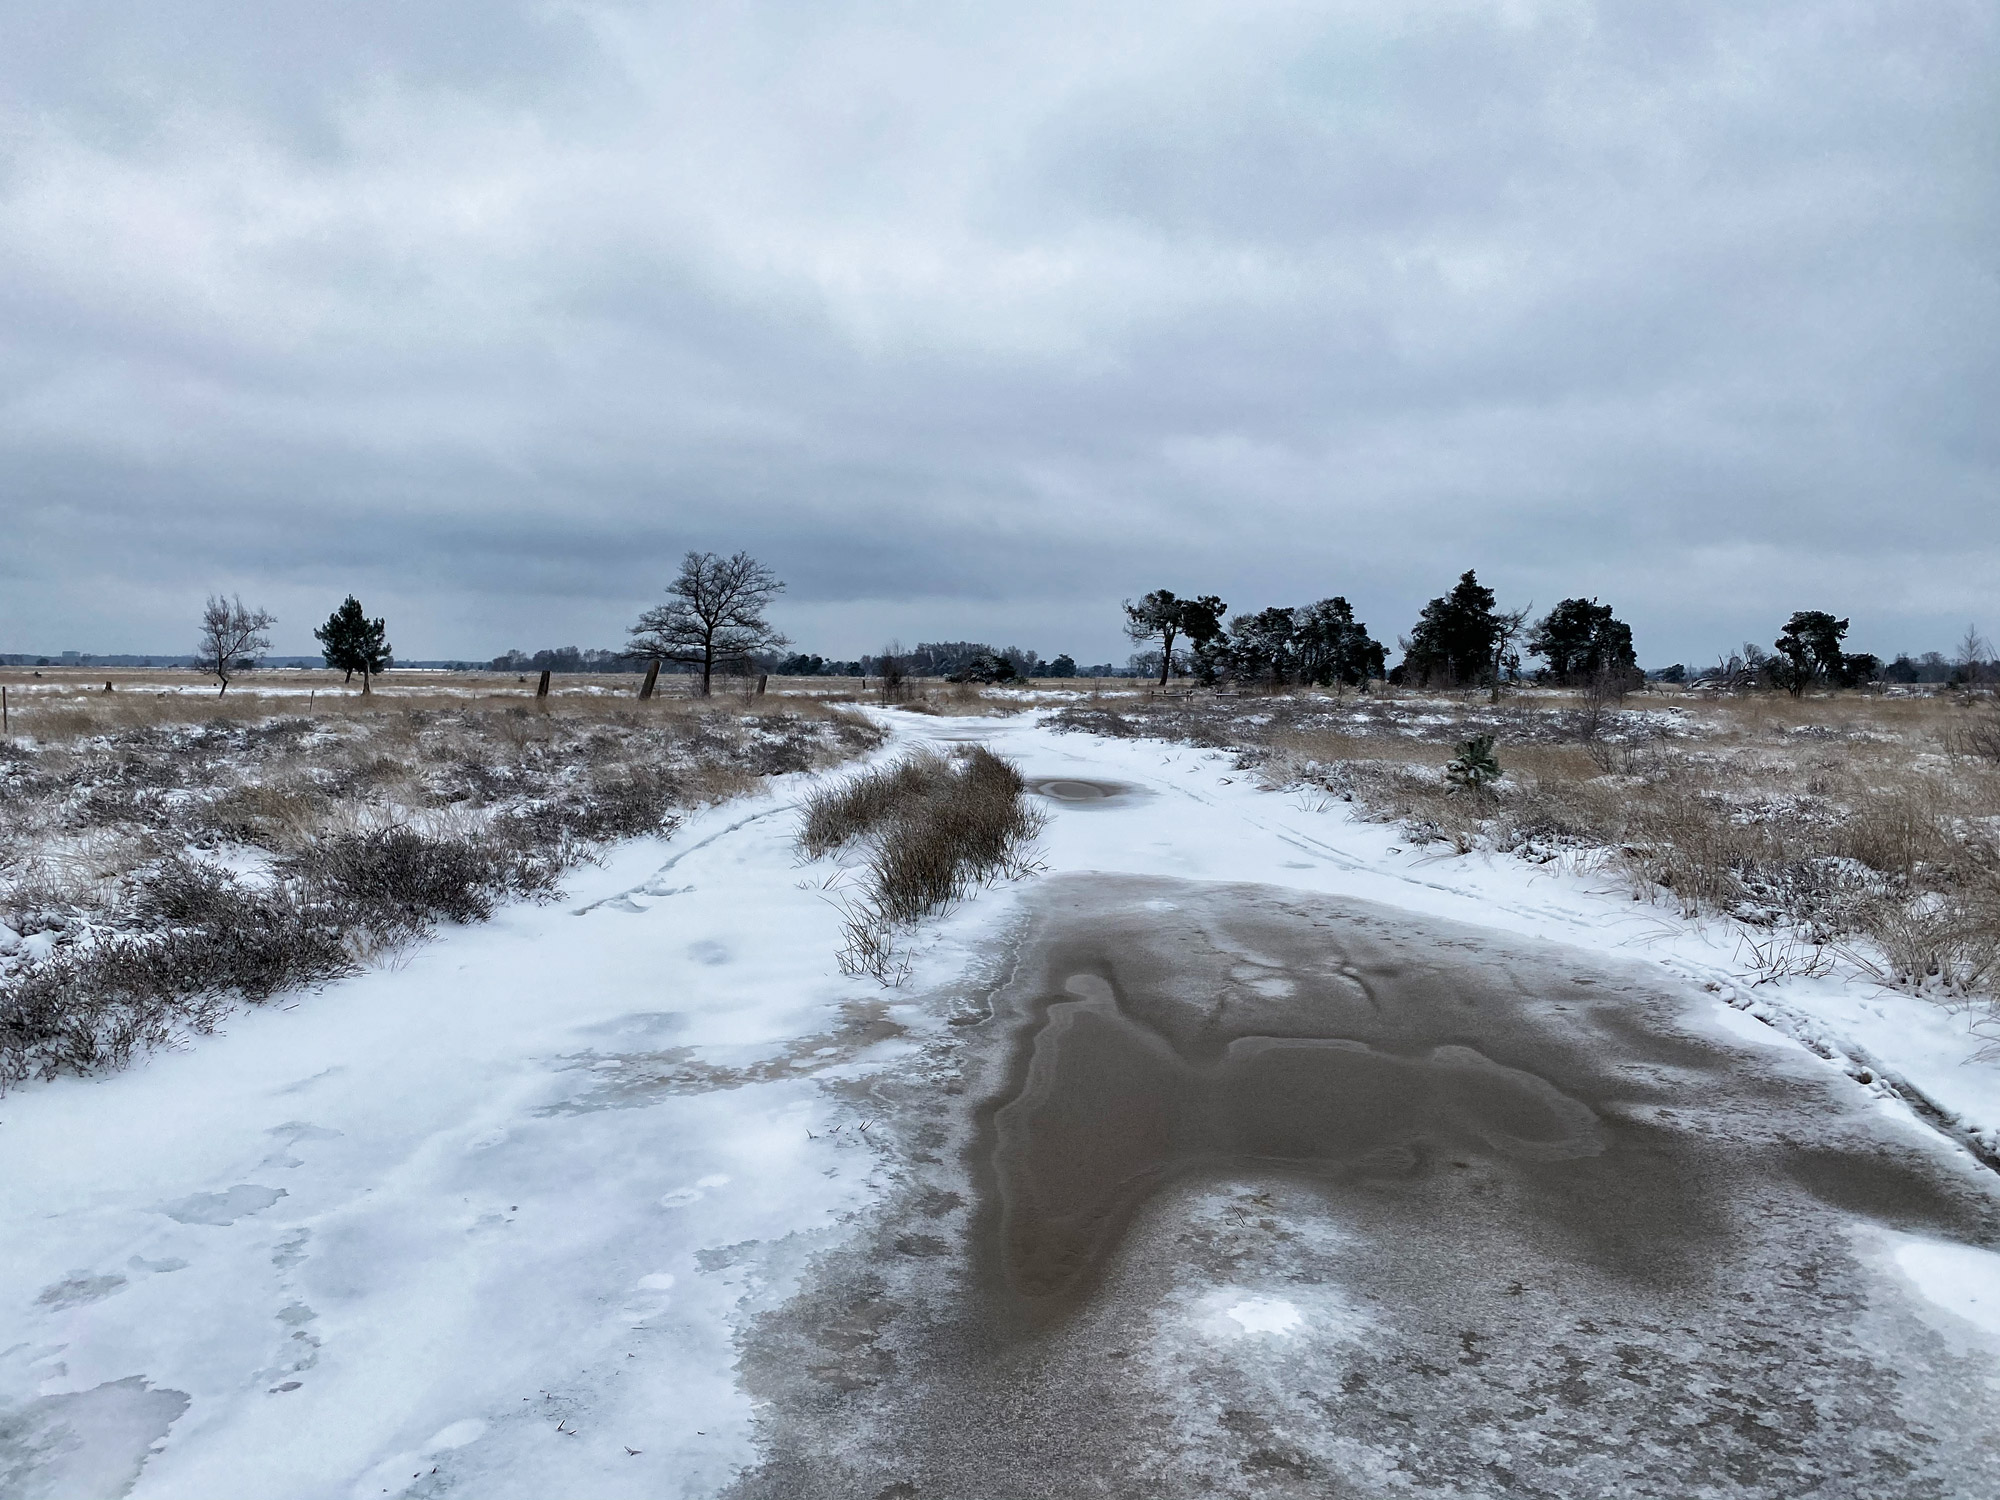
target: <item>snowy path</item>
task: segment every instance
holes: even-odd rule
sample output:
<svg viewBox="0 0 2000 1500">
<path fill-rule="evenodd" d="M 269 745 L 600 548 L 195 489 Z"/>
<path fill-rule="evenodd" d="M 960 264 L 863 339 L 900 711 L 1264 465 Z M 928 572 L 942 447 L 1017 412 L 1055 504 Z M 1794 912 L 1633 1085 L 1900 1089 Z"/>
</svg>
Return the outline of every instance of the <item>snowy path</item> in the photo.
<svg viewBox="0 0 2000 1500">
<path fill-rule="evenodd" d="M 888 1176 L 854 1100 L 945 1031 L 933 997 L 981 960 L 1026 893 L 993 890 L 926 930 L 913 983 L 893 996 L 836 973 L 837 914 L 790 850 L 789 783 L 693 820 L 669 842 L 638 842 L 572 877 L 561 905 L 509 907 L 487 926 L 449 932 L 403 964 L 232 1021 L 221 1034 L 112 1078 L 27 1088 L 0 1103 L 0 1493 L 14 1499 L 84 1495 L 334 1497 L 455 1492 L 491 1497 L 716 1495 L 752 1460 L 755 1410 L 738 1377 L 739 1335 L 882 1198 Z M 1399 845 L 1394 831 L 1258 790 L 1211 753 L 1048 733 L 1022 720 L 897 720 L 905 737 L 982 738 L 1034 776 L 1120 782 L 1137 790 L 1100 806 L 1060 800 L 1043 844 L 1048 868 L 1277 885 L 1570 946 L 1743 998 L 1748 981 L 1729 936 L 1672 921 L 1593 880 L 1498 860 L 1429 858 Z M 2000 1065 L 1966 1064 L 1963 1025 L 1917 1004 L 1828 979 L 1787 985 L 1786 1006 L 1887 1059 L 1975 1130 L 2000 1125 Z M 1900 1261 L 1972 1336 L 2000 1337 L 2000 1257 L 1910 1237 Z M 1792 1045 L 1717 1000 L 1715 1030 L 1754 1046 Z M 1883 1098 L 1882 1128 L 1931 1139 L 1900 1103 Z"/>
<path fill-rule="evenodd" d="M 748 1408 L 732 1382 L 731 1310 L 759 1289 L 703 1267 L 702 1253 L 739 1242 L 798 1239 L 802 1252 L 866 1197 L 869 1156 L 826 1130 L 841 1117 L 819 1084 L 879 1037 L 850 1002 L 873 1000 L 834 972 L 835 915 L 794 867 L 790 819 L 771 798 L 696 818 L 672 842 L 626 845 L 606 866 L 577 872 L 561 905 L 509 907 L 485 927 L 452 931 L 398 966 L 233 1020 L 222 1034 L 105 1080 L 64 1080 L 1 1098 L 0 1403 L 0 1492 L 11 1498 L 120 1494 L 157 1440 L 136 1493 L 147 1496 L 377 1496 L 419 1489 L 435 1468 L 489 1496 L 710 1494 L 745 1457 Z"/>
</svg>

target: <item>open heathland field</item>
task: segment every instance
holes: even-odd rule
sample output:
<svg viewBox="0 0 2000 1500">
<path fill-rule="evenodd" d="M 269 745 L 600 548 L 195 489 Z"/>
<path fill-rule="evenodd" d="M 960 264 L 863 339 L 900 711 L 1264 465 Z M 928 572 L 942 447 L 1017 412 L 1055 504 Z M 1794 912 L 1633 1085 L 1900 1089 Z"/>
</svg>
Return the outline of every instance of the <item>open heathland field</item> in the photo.
<svg viewBox="0 0 2000 1500">
<path fill-rule="evenodd" d="M 5 752 L 13 1076 L 0 1111 L 0 1282 L 0 1490 L 28 1495 L 647 1497 L 1295 1497 L 1978 1495 L 2000 1493 L 2000 1059 L 1988 1054 L 1995 775 L 1981 699 L 1628 697 L 1164 693 L 1140 683 L 861 686 L 813 679 L 637 702 L 635 680 L 400 679 L 362 701 L 326 679 L 267 673 L 254 694 L 31 691 Z"/>
<path fill-rule="evenodd" d="M 336 673 L 267 693 L 188 694 L 181 679 L 129 677 L 114 690 L 10 690 L 10 737 L 0 741 L 0 1086 L 30 1076 L 120 1066 L 138 1049 L 210 1027 L 232 1005 L 327 981 L 445 921 L 477 920 L 511 897 L 548 898 L 567 870 L 613 840 L 670 832 L 687 812 L 738 795 L 762 778 L 837 763 L 878 743 L 876 726 L 811 699 L 661 697 L 643 704 L 592 683 L 540 700 L 496 680 L 417 684 L 364 696 L 340 690 Z"/>
<path fill-rule="evenodd" d="M 1230 750 L 1269 786 L 1346 802 L 1364 816 L 1397 822 L 1419 845 L 1503 852 L 1534 862 L 1581 861 L 1627 880 L 1636 899 L 1670 905 L 1689 918 L 1721 913 L 1770 935 L 1758 953 L 1773 969 L 1817 964 L 1836 946 L 1886 981 L 1950 1004 L 1992 1011 L 2000 978 L 2000 711 L 1991 695 L 1714 696 L 1656 691 L 1614 700 L 1540 690 L 1506 694 L 1425 695 L 1385 690 L 1363 695 L 1161 696 L 1068 705 L 1053 717 L 1059 727 Z M 1486 735 L 1501 774 L 1485 786 L 1465 786 L 1449 773 L 1462 745 Z"/>
</svg>

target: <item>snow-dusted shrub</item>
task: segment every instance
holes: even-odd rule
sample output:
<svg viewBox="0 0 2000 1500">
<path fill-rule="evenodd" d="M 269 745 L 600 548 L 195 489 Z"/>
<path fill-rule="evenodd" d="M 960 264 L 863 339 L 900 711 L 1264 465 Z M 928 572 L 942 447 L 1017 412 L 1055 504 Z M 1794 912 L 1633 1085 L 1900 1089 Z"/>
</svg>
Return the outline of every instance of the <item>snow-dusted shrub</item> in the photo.
<svg viewBox="0 0 2000 1500">
<path fill-rule="evenodd" d="M 1021 852 L 1043 826 L 1043 816 L 1025 802 L 1025 785 L 1017 769 L 983 747 L 975 746 L 947 763 L 944 775 L 929 778 L 920 795 L 902 802 L 878 828 L 872 841 L 873 897 L 886 918 L 895 925 L 915 921 L 968 893 L 975 885 L 1016 869 Z"/>
<path fill-rule="evenodd" d="M 281 991 L 324 982 L 354 968 L 347 936 L 359 914 L 340 901 L 314 897 L 285 882 L 257 888 L 217 867 L 175 856 L 144 879 L 133 909 L 148 924 L 138 930 L 85 933 L 85 940 L 57 948 L 0 989 L 0 1086 L 64 1071 L 85 1072 L 123 1066 L 135 1050 L 161 1043 L 177 1029 L 207 1030 L 235 997 L 256 1001 Z"/>
<path fill-rule="evenodd" d="M 1946 733 L 1946 742 L 1955 753 L 2000 765 L 2000 704 L 1988 702 L 1984 704 L 1967 703 L 1962 712 L 1965 716 Z"/>
<path fill-rule="evenodd" d="M 1488 733 L 1471 736 L 1457 746 L 1457 754 L 1446 765 L 1446 779 L 1455 792 L 1485 793 L 1502 776 L 1502 770 L 1494 754 L 1494 737 Z"/>
<path fill-rule="evenodd" d="M 283 872 L 302 890 L 346 905 L 360 924 L 378 933 L 416 932 L 435 920 L 470 922 L 486 919 L 500 898 L 544 892 L 553 885 L 556 872 L 540 863 L 509 856 L 515 853 L 502 841 L 428 835 L 404 826 L 363 832 L 336 834 L 315 842 L 283 863 Z"/>
<path fill-rule="evenodd" d="M 888 765 L 816 789 L 805 798 L 799 844 L 809 858 L 819 858 L 884 826 L 897 810 L 922 797 L 952 774 L 951 762 L 939 752 L 919 749 Z"/>
<path fill-rule="evenodd" d="M 1969 1002 L 1992 993 L 1995 979 L 2000 979 L 2000 893 L 1989 891 L 1971 897 L 1930 892 L 1913 898 L 1880 900 L 1865 907 L 1861 927 L 1883 959 L 1879 970 L 1888 981 L 1920 993 L 1929 993 L 1946 1002 Z"/>
</svg>

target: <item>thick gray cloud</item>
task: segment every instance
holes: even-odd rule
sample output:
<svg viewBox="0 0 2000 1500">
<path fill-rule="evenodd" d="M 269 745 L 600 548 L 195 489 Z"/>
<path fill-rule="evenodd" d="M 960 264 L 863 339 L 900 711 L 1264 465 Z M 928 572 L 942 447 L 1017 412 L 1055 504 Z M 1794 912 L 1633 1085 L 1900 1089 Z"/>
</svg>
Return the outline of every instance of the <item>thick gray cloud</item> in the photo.
<svg viewBox="0 0 2000 1500">
<path fill-rule="evenodd" d="M 206 590 L 235 589 L 278 610 L 286 651 L 350 589 L 390 616 L 407 655 L 487 655 L 511 645 L 614 643 L 689 547 L 750 548 L 790 580 L 782 621 L 812 648 L 845 655 L 916 637 L 988 636 L 1094 659 L 1122 656 L 1117 600 L 1163 584 L 1252 606 L 1345 592 L 1385 637 L 1469 565 L 1513 603 L 1598 594 L 1634 621 L 1646 661 L 1702 660 L 1808 606 L 1852 614 L 1857 642 L 1880 651 L 1947 645 L 1973 617 L 2000 628 L 2000 88 L 2000 25 L 1989 5 L 1444 3 L 1035 5 L 354 3 L 316 7 L 28 0 L 0 22 L 0 649 L 178 649 Z"/>
</svg>

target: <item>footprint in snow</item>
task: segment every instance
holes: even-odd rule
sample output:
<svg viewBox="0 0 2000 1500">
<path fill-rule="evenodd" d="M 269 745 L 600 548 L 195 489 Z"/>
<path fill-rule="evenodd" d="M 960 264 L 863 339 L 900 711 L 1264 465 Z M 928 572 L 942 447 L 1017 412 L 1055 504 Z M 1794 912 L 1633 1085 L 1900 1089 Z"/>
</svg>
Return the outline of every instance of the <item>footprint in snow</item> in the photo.
<svg viewBox="0 0 2000 1500">
<path fill-rule="evenodd" d="M 621 1316 L 636 1323 L 642 1323 L 665 1312 L 672 1302 L 670 1294 L 676 1283 L 675 1275 L 665 1272 L 657 1272 L 639 1278 L 632 1293 L 621 1310 Z"/>
<path fill-rule="evenodd" d="M 688 1206 L 704 1198 L 708 1190 L 726 1185 L 731 1179 L 725 1174 L 713 1174 L 699 1179 L 694 1185 L 669 1192 L 660 1199 L 660 1205 L 669 1209 Z"/>
<path fill-rule="evenodd" d="M 264 1211 L 289 1194 L 284 1189 L 242 1184 L 220 1193 L 197 1194 L 162 1204 L 157 1211 L 181 1223 L 220 1226 L 230 1226 L 238 1220 Z"/>
<path fill-rule="evenodd" d="M 125 1275 L 114 1273 L 98 1276 L 85 1269 L 70 1272 L 69 1277 L 44 1289 L 37 1298 L 37 1303 L 54 1311 L 95 1303 L 124 1290 L 129 1283 Z"/>
</svg>

